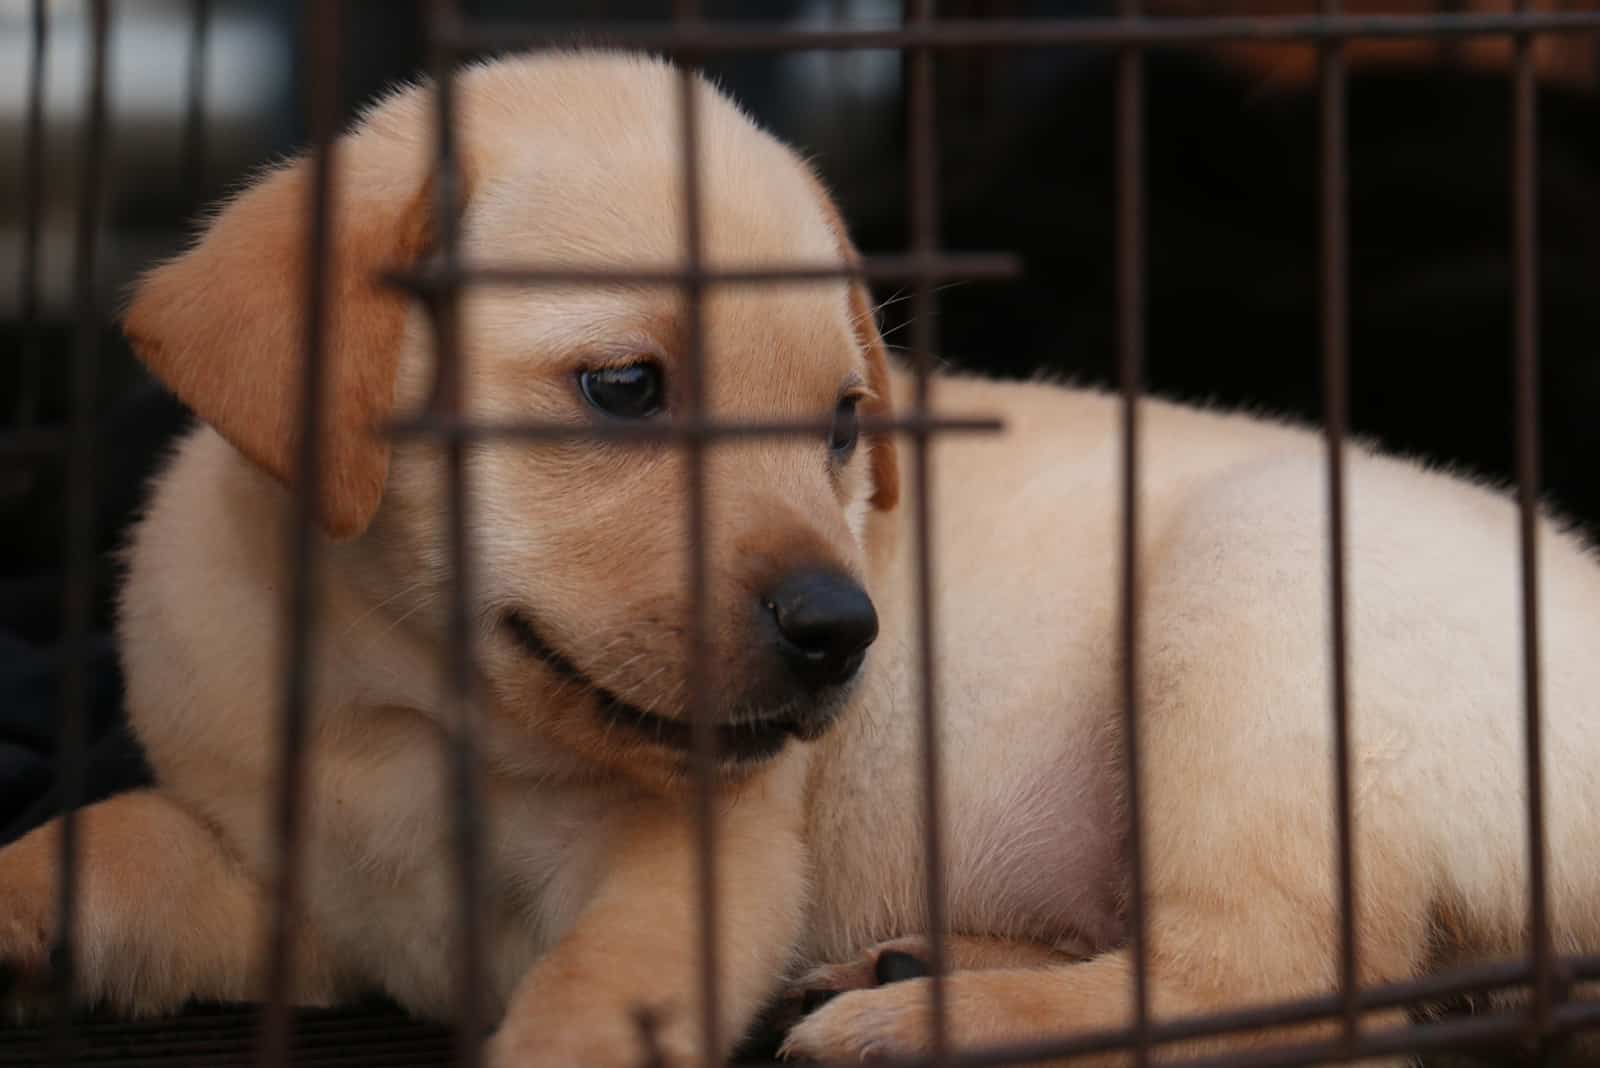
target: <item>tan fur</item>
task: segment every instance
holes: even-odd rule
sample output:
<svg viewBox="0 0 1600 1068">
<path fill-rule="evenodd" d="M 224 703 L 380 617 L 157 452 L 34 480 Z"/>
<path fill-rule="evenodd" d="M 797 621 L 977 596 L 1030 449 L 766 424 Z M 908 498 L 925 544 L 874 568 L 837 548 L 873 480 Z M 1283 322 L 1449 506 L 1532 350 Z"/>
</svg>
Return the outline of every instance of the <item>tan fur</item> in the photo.
<svg viewBox="0 0 1600 1068">
<path fill-rule="evenodd" d="M 191 997 L 235 1002 L 262 996 L 251 961 L 265 931 L 266 914 L 259 891 L 210 828 L 159 792 L 135 791 L 84 809 L 79 824 L 79 906 L 78 980 L 84 997 L 128 1014 L 176 1011 Z M 52 822 L 7 850 L 0 896 L 8 907 L 0 912 L 0 943 L 16 973 L 15 1008 L 44 1008 L 50 993 L 48 961 L 55 925 L 61 845 L 58 825 Z M 327 1003 L 335 997 L 321 946 L 302 937 L 295 986 L 304 1003 Z M 183 932 L 183 945 L 174 953 L 173 932 Z"/>
<path fill-rule="evenodd" d="M 1333 990 L 1338 964 L 1322 442 L 1302 429 L 1146 400 L 1142 417 L 1141 708 L 1152 1010 L 1164 1019 Z M 934 445 L 938 648 L 950 919 L 957 933 L 1052 939 L 1097 928 L 1096 887 L 1120 893 L 1120 867 L 1107 874 L 1081 812 L 1119 811 L 1117 626 L 1120 403 L 1092 392 L 941 378 L 933 391 L 941 412 L 1004 411 L 1009 427 L 1003 439 Z M 1363 982 L 1412 978 L 1433 965 L 1524 954 L 1526 887 L 1516 512 L 1505 496 L 1355 447 L 1348 455 L 1351 694 L 1360 959 Z M 851 960 L 924 927 L 919 808 L 912 562 L 908 555 L 874 589 L 894 627 L 879 638 L 902 657 L 878 662 L 877 693 L 825 741 L 814 763 L 811 822 L 821 911 L 802 956 L 815 964 Z M 1574 538 L 1544 524 L 1540 537 L 1548 842 L 1556 945 L 1567 952 L 1600 944 L 1599 826 L 1600 675 L 1588 651 L 1600 629 L 1600 567 Z M 1132 996 L 1127 954 L 1114 930 L 1088 963 L 959 973 L 949 987 L 953 1032 L 964 1043 L 1006 1042 L 1127 1025 Z M 928 1040 L 926 981 L 842 994 L 791 1033 L 791 1052 L 840 1058 L 923 1049 Z M 1001 884 L 979 878 L 999 860 L 1013 873 Z M 1054 824 L 1035 824 L 1039 809 L 1054 809 Z"/>
<path fill-rule="evenodd" d="M 669 1063 L 688 1064 L 700 1050 L 695 828 L 683 757 L 604 723 L 593 699 L 506 636 L 504 611 L 534 612 L 548 640 L 601 686 L 668 719 L 688 714 L 689 535 L 682 456 L 662 446 L 502 442 L 470 450 L 471 605 L 486 749 L 483 919 L 497 1065 L 635 1065 L 637 1007 L 655 1010 Z M 85 812 L 84 994 L 135 1012 L 260 990 L 255 954 L 277 852 L 271 830 L 290 517 L 298 270 L 283 236 L 305 205 L 298 164 L 236 201 L 193 254 L 156 273 L 134 302 L 129 324 L 148 360 L 213 421 L 181 443 L 132 539 L 120 624 L 132 719 L 159 786 Z M 1115 399 L 1087 391 L 941 377 L 932 390 L 936 411 L 1005 416 L 1004 434 L 932 444 L 937 676 L 943 755 L 953 1037 L 963 1045 L 1122 1025 L 1129 1012 L 1118 630 L 1119 411 Z M 1161 1018 L 1332 989 L 1337 962 L 1321 442 L 1301 428 L 1147 401 L 1142 424 L 1141 704 L 1153 1011 Z M 309 736 L 302 1001 L 377 985 L 420 1014 L 452 1011 L 455 893 L 446 660 L 450 579 L 443 465 L 432 444 L 373 445 L 370 425 L 426 403 L 433 376 L 425 317 L 360 288 L 365 273 L 417 254 L 425 219 L 426 92 L 388 99 L 340 146 L 346 177 L 328 475 Z M 862 990 L 881 946 L 915 949 L 924 934 L 914 516 L 887 436 L 833 472 L 819 440 L 721 442 L 707 451 L 710 710 L 729 716 L 761 670 L 747 605 L 784 568 L 824 564 L 866 576 L 882 626 L 849 710 L 823 741 L 725 776 L 716 786 L 721 1034 L 730 1042 L 791 974 L 847 991 L 793 1029 L 790 1051 L 834 1058 L 926 1048 L 926 981 Z M 1413 976 L 1442 961 L 1520 953 L 1525 899 L 1515 512 L 1504 495 L 1354 447 L 1349 455 L 1351 680 L 1361 975 L 1369 982 Z M 471 188 L 461 225 L 470 260 L 658 268 L 682 262 L 674 71 L 646 59 L 582 53 L 502 61 L 465 73 L 459 92 Z M 471 417 L 586 421 L 573 377 L 585 361 L 646 353 L 681 371 L 684 314 L 676 289 L 634 286 L 471 289 L 461 302 Z M 888 365 L 858 284 L 715 287 L 704 305 L 712 414 L 753 419 L 824 416 L 845 388 L 869 387 L 879 413 L 906 403 L 912 383 Z M 1600 665 L 1600 570 L 1575 539 L 1544 524 L 1540 546 L 1552 918 L 1560 949 L 1600 949 Z M 707 259 L 716 265 L 853 259 L 836 212 L 805 166 L 708 89 L 701 92 Z M 0 958 L 37 975 L 52 927 L 53 826 L 0 854 Z"/>
</svg>

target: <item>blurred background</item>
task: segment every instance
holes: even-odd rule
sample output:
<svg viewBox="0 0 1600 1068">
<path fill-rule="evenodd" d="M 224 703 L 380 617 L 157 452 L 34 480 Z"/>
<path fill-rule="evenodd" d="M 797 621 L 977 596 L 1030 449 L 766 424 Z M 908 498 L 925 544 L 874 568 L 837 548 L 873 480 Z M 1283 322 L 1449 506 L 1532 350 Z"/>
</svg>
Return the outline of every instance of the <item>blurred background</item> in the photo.
<svg viewBox="0 0 1600 1068">
<path fill-rule="evenodd" d="M 1449 46 L 1421 43 L 1353 48 L 1349 103 L 1353 427 L 1388 446 L 1503 481 L 1512 467 L 1510 87 L 1504 42 Z M 1313 49 L 1282 45 L 1153 53 L 1147 62 L 1148 386 L 1159 393 L 1316 419 L 1321 412 L 1317 105 Z M 120 729 L 120 682 L 108 633 L 116 547 L 166 443 L 188 415 L 139 371 L 114 327 L 114 312 L 136 272 L 180 246 L 203 207 L 304 142 L 302 4 L 288 0 L 121 0 L 112 4 L 109 137 L 97 280 L 100 334 L 94 512 L 96 549 L 91 795 L 100 796 L 141 779 L 142 761 Z M 0 843 L 48 814 L 59 680 L 65 492 L 59 443 L 70 411 L 69 378 L 79 314 L 72 254 L 83 168 L 88 3 L 48 0 L 41 139 L 28 137 L 28 105 L 35 72 L 33 0 L 0 0 Z M 957 365 L 1012 377 L 1044 373 L 1106 383 L 1114 372 L 1113 56 L 1090 48 L 944 54 L 938 59 L 941 215 L 948 247 L 1019 253 L 1027 272 L 1017 283 L 949 286 L 939 294 L 939 355 Z M 1539 162 L 1543 489 L 1575 521 L 1600 529 L 1600 103 L 1594 85 L 1600 41 L 1580 36 L 1540 45 Z M 709 70 L 766 125 L 816 159 L 867 252 L 898 252 L 906 244 L 903 99 L 898 55 L 869 51 L 718 60 Z M 346 112 L 425 64 L 419 7 L 404 0 L 340 0 L 345 19 L 341 89 Z M 895 24 L 900 0 L 707 0 L 706 15 L 810 26 Z M 670 0 L 464 2 L 468 16 L 500 19 L 667 18 Z M 1109 14 L 1110 4 L 1085 0 L 945 0 L 940 16 L 1027 17 Z M 1157 13 L 1310 12 L 1312 3 L 1163 0 Z M 1346 5 L 1355 10 L 1455 10 L 1424 0 Z M 891 340 L 902 340 L 904 301 L 884 310 Z M 25 271 L 31 221 L 37 241 L 36 270 Z M 31 198 L 26 175 L 36 162 L 43 182 Z"/>
</svg>

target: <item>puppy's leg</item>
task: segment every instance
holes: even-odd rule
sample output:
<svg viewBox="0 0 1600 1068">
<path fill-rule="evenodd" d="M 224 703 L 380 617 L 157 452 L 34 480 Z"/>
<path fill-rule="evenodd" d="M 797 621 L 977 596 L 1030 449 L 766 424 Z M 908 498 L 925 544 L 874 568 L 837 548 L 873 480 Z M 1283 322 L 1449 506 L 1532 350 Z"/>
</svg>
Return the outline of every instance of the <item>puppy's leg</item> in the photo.
<svg viewBox="0 0 1600 1068">
<path fill-rule="evenodd" d="M 928 936 L 918 935 L 884 941 L 872 946 L 854 960 L 812 968 L 791 983 L 783 999 L 768 1013 L 767 1024 L 783 1034 L 806 1015 L 844 992 L 867 989 L 930 975 L 931 946 Z M 944 939 L 945 965 L 948 972 L 1007 969 L 1038 968 L 1082 958 L 1082 954 L 1040 943 L 978 936 L 951 935 Z"/>
<path fill-rule="evenodd" d="M 1149 981 L 1152 1018 L 1164 1020 L 1225 1011 L 1317 992 L 1307 984 L 1310 961 L 1327 958 L 1325 941 L 1305 932 L 1332 929 L 1333 918 L 1319 926 L 1294 909 L 1257 900 L 1244 910 L 1175 905 L 1154 910 L 1160 918 L 1153 926 Z M 949 1037 L 959 1047 L 999 1045 L 1124 1028 L 1132 1024 L 1133 977 L 1130 953 L 1125 948 L 1079 963 L 956 972 L 946 979 Z M 930 1050 L 932 1025 L 927 978 L 842 994 L 799 1023 L 784 1044 L 784 1055 L 832 1062 L 924 1053 Z M 1160 1048 L 1156 1059 L 1237 1051 L 1270 1044 L 1335 1037 L 1331 1023 L 1174 1044 Z M 1104 1066 L 1129 1064 L 1124 1055 L 1072 1059 L 1071 1063 Z M 1373 1028 L 1402 1022 L 1400 1018 L 1368 1016 L 1363 1026 Z"/>
<path fill-rule="evenodd" d="M 1300 717 L 1270 713 L 1221 715 L 1203 721 L 1157 703 L 1153 686 L 1144 740 L 1148 972 L 1151 1016 L 1158 1022 L 1329 993 L 1337 987 L 1339 927 L 1329 769 L 1325 754 L 1296 734 Z M 1123 948 L 1084 962 L 1037 968 L 959 972 L 948 978 L 949 1036 L 958 1047 L 983 1046 L 1126 1028 L 1132 1021 L 1133 978 L 1130 953 Z M 1363 984 L 1408 978 L 1421 972 L 1428 947 L 1428 873 L 1404 812 L 1385 817 L 1376 806 L 1362 805 L 1356 823 L 1358 950 Z M 928 979 L 841 994 L 793 1028 L 785 1052 L 831 1061 L 927 1052 L 931 1036 Z M 1294 1028 L 1166 1045 L 1160 1056 L 1191 1056 L 1336 1035 L 1333 1021 Z M 1127 1056 L 1108 1055 L 1074 1064 L 1127 1064 Z M 1368 1029 L 1400 1021 L 1367 1017 Z M 1229 707 L 1217 699 L 1198 706 L 1203 710 Z M 1174 690 L 1168 701 L 1195 696 Z"/>
<path fill-rule="evenodd" d="M 170 1013 L 189 1000 L 246 1000 L 257 993 L 255 961 L 268 911 L 259 889 L 205 825 L 158 791 L 137 791 L 110 799 L 79 811 L 78 901 L 75 935 L 75 991 L 81 1002 L 107 1005 L 125 1015 Z M 56 938 L 60 824 L 56 819 L 0 852 L 0 968 L 9 973 L 7 1001 L 23 1016 L 40 1007 L 50 988 L 50 952 Z M 298 942 L 299 1000 L 317 1003 L 332 998 L 323 954 L 308 934 Z"/>
<path fill-rule="evenodd" d="M 503 1023 L 491 1046 L 491 1063 L 498 1068 L 631 1068 L 646 1061 L 639 1014 L 649 1015 L 657 1050 L 669 1067 L 700 1063 L 702 1047 L 700 928 L 695 824 L 687 807 L 658 803 L 635 817 L 613 852 L 597 890 L 573 929 L 525 978 L 513 994 Z M 743 787 L 735 800 L 719 809 L 717 937 L 719 950 L 720 1057 L 725 1056 L 778 985 L 802 924 L 806 887 L 805 854 L 800 828 L 803 775 L 783 773 Z"/>
</svg>

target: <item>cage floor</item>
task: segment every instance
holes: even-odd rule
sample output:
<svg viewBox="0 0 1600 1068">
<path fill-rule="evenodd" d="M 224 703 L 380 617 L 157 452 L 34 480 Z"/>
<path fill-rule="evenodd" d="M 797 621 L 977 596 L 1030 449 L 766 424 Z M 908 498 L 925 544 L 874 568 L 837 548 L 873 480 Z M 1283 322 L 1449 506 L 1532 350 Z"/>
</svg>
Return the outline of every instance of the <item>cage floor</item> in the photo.
<svg viewBox="0 0 1600 1068">
<path fill-rule="evenodd" d="M 91 1016 L 75 1023 L 69 1049 L 58 1052 L 52 1027 L 0 1028 L 0 1068 L 25 1065 L 35 1068 L 51 1065 L 255 1068 L 260 1010 L 253 1006 L 197 1007 L 180 1016 L 131 1022 Z M 454 1036 L 448 1028 L 414 1019 L 393 1005 L 378 1003 L 357 1008 L 297 1011 L 290 1063 L 294 1068 L 446 1068 L 453 1063 Z M 1529 1068 L 1539 1062 L 1509 1044 L 1483 1046 L 1470 1052 L 1436 1053 L 1417 1062 L 1418 1068 Z M 753 1036 L 733 1061 L 737 1065 L 771 1065 L 779 1038 L 775 1033 Z M 1586 1046 L 1583 1051 L 1555 1051 L 1543 1068 L 1592 1068 L 1596 1050 Z"/>
<path fill-rule="evenodd" d="M 89 1017 L 74 1025 L 65 1063 L 54 1059 L 58 1054 L 52 1026 L 0 1029 L 0 1065 L 46 1066 L 56 1062 L 78 1065 L 204 1066 L 218 1068 L 255 1065 L 260 1010 L 247 1006 L 195 1009 L 180 1016 L 131 1022 Z M 353 1068 L 378 1064 L 400 1068 L 441 1068 L 451 1063 L 454 1036 L 447 1028 L 414 1020 L 395 1009 L 365 1007 L 358 1009 L 298 1011 L 290 1062 L 298 1068 Z"/>
<path fill-rule="evenodd" d="M 261 1013 L 257 1006 L 197 1006 L 178 1016 L 137 1021 L 116 1020 L 107 1016 L 87 1016 L 74 1023 L 69 1049 L 58 1051 L 52 1026 L 0 1027 L 0 1068 L 25 1065 L 34 1068 L 50 1065 L 119 1066 L 253 1068 L 257 1063 L 257 1042 Z M 375 1001 L 355 1008 L 297 1011 L 290 1063 L 295 1068 L 361 1068 L 379 1065 L 396 1068 L 445 1068 L 453 1063 L 454 1036 L 450 1028 L 416 1020 L 388 1002 Z M 771 1064 L 782 1035 L 759 1027 L 735 1057 L 735 1064 Z"/>
</svg>

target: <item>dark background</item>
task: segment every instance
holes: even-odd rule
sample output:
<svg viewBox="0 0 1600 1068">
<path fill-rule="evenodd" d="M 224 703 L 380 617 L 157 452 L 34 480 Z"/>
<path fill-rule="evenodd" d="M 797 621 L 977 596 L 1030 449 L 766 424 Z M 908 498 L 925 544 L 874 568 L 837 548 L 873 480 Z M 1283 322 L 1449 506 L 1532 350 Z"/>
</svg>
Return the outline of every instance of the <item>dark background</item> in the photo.
<svg viewBox="0 0 1600 1068">
<path fill-rule="evenodd" d="M 1440 68 L 1356 72 L 1349 99 L 1353 427 L 1387 445 L 1503 480 L 1513 463 L 1508 77 Z M 1157 392 L 1315 419 L 1320 411 L 1317 101 L 1308 87 L 1272 87 L 1203 54 L 1156 54 L 1148 60 L 1148 385 Z M 94 500 L 97 560 L 91 705 L 94 797 L 140 781 L 146 771 L 121 727 L 120 683 L 109 635 L 116 548 L 164 445 L 188 417 L 138 370 L 111 320 L 134 272 L 178 247 L 199 209 L 302 141 L 303 54 L 296 2 L 213 3 L 202 138 L 185 135 L 185 83 L 190 43 L 188 0 L 119 3 L 113 27 L 112 132 L 101 255 L 102 317 Z M 954 285 L 940 294 L 940 354 L 954 363 L 1003 375 L 1058 374 L 1103 383 L 1114 373 L 1113 56 L 1090 49 L 943 56 L 938 62 L 943 235 L 949 247 L 1018 252 L 1027 272 L 1018 283 Z M 23 431 L 64 427 L 74 331 L 70 251 L 81 156 L 77 103 L 82 93 L 82 5 L 52 4 L 51 115 L 43 148 L 24 143 L 26 4 L 0 7 L 0 43 L 16 61 L 0 83 L 0 239 L 0 552 L 0 844 L 49 815 L 59 682 L 65 493 L 60 456 L 19 456 L 3 446 Z M 1590 91 L 1550 88 L 1540 94 L 1539 190 L 1544 490 L 1556 507 L 1593 529 L 1600 521 L 1600 262 L 1600 103 Z M 774 131 L 815 156 L 867 252 L 897 252 L 906 244 L 900 60 L 888 52 L 717 61 L 710 72 Z M 397 0 L 347 0 L 342 88 L 347 110 L 424 65 L 421 28 L 411 5 Z M 46 162 L 37 361 L 23 359 L 26 325 L 19 320 L 22 167 L 36 149 Z M 713 17 L 893 20 L 897 3 L 707 2 Z M 565 19 L 607 8 L 617 16 L 663 17 L 667 3 L 482 2 L 465 4 L 471 15 Z M 1015 2 L 942 4 L 941 14 L 1104 14 L 1099 3 Z M 904 302 L 885 310 L 892 341 L 904 308 Z"/>
</svg>

